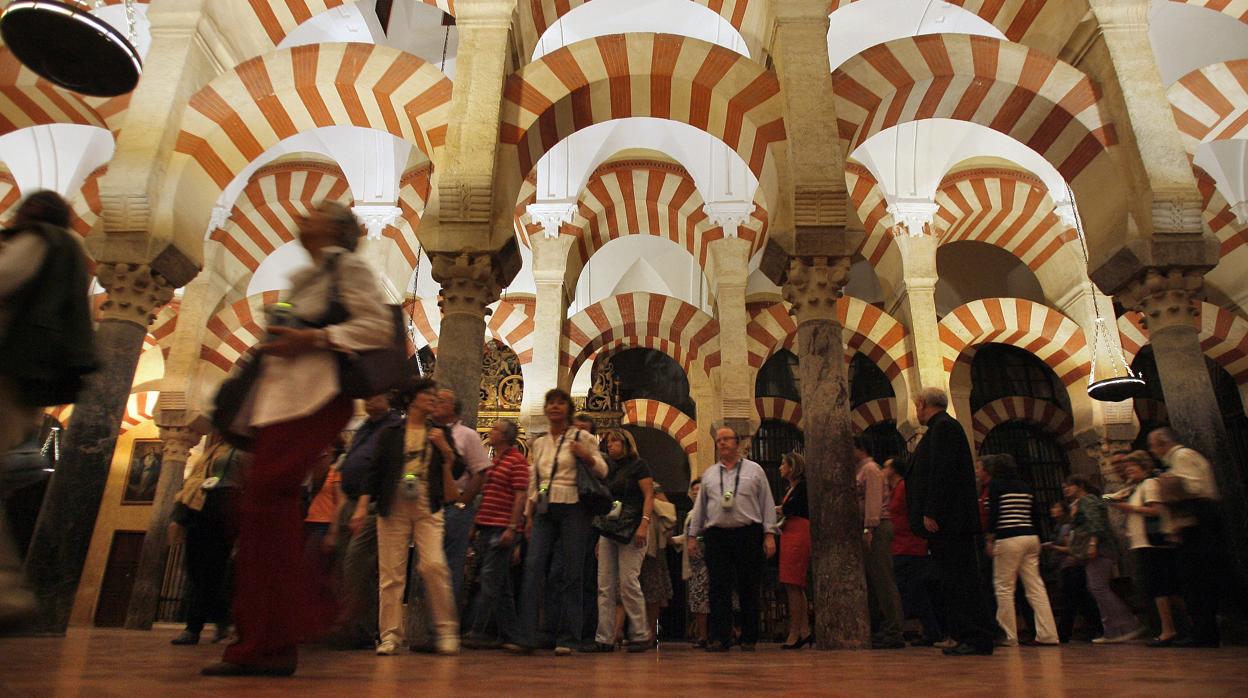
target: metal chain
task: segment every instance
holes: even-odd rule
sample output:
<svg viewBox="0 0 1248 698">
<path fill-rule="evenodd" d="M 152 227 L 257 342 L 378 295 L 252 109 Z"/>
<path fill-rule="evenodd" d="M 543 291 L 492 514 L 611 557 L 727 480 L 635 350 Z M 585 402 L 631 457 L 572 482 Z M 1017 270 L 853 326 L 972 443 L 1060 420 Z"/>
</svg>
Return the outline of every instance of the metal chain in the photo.
<svg viewBox="0 0 1248 698">
<path fill-rule="evenodd" d="M 135 0 L 125 0 L 125 10 L 128 27 L 129 40 L 134 49 L 138 50 L 136 11 L 135 8 Z"/>
</svg>

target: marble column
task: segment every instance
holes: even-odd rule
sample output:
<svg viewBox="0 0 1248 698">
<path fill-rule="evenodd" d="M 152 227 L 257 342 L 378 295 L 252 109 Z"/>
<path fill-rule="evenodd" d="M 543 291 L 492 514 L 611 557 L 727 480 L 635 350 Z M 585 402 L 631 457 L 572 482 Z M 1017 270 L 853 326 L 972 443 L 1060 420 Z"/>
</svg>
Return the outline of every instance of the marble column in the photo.
<svg viewBox="0 0 1248 698">
<path fill-rule="evenodd" d="M 146 264 L 102 263 L 97 268 L 98 280 L 108 293 L 95 336 L 99 370 L 90 376 L 76 404 L 65 438 L 63 458 L 50 482 L 26 563 L 27 576 L 41 603 L 40 615 L 32 627 L 34 632 L 62 634 L 66 629 L 110 469 L 113 452 L 147 330 L 157 310 L 172 298 L 174 287 Z"/>
<path fill-rule="evenodd" d="M 931 232 L 932 216 L 920 217 L 912 209 L 907 217 L 893 211 L 899 222 L 893 232 L 902 260 L 902 272 L 904 287 L 896 304 L 890 311 L 903 319 L 909 328 L 908 341 L 916 360 L 916 369 L 909 374 L 917 377 L 917 384 L 912 386 L 914 392 L 923 387 L 935 387 L 946 389 L 949 377 L 944 368 L 938 318 L 935 303 L 935 286 L 938 279 L 936 257 L 939 241 Z M 897 407 L 903 411 L 897 422 L 905 421 L 917 428 L 917 419 L 913 413 L 912 401 L 899 394 Z"/>
<path fill-rule="evenodd" d="M 871 633 L 868 615 L 861 530 L 862 522 L 857 499 L 856 472 L 851 445 L 850 398 L 841 325 L 835 307 L 849 276 L 851 259 L 847 256 L 794 257 L 790 262 L 784 296 L 791 305 L 798 326 L 797 347 L 801 384 L 807 477 L 811 514 L 812 560 L 814 584 L 815 636 L 821 649 L 859 649 L 869 647 Z"/>
<path fill-rule="evenodd" d="M 1248 551 L 1245 539 L 1246 510 L 1245 493 L 1240 464 L 1235 461 L 1228 446 L 1226 431 L 1200 342 L 1197 320 L 1203 284 L 1203 271 L 1177 267 L 1149 268 L 1119 294 L 1118 299 L 1124 307 L 1142 312 L 1159 374 L 1169 419 L 1181 442 L 1204 454 L 1213 463 L 1231 548 L 1242 564 Z"/>
<path fill-rule="evenodd" d="M 160 432 L 163 448 L 160 474 L 127 612 L 126 628 L 149 630 L 156 617 L 166 569 L 169 549 L 167 529 L 175 504 L 175 498 L 182 485 L 184 473 L 191 449 L 201 439 L 201 434 L 192 428 L 183 426 L 161 427 Z"/>
<path fill-rule="evenodd" d="M 498 267 L 488 253 L 465 253 L 456 254 L 431 254 L 432 275 L 441 285 L 439 305 L 443 313 L 434 379 L 453 390 L 463 402 L 462 423 L 475 429 L 478 409 L 488 306 L 498 300 L 501 290 Z"/>
<path fill-rule="evenodd" d="M 531 361 L 526 372 L 521 411 L 521 418 L 527 434 L 544 432 L 547 427 L 544 411 L 544 395 L 548 390 L 558 387 L 568 388 L 573 377 L 566 374 L 560 364 L 563 345 L 563 333 L 569 299 L 566 275 L 569 252 L 575 238 L 570 235 L 558 235 L 556 225 L 554 237 L 547 234 L 531 237 L 532 266 L 536 290 L 534 308 L 533 352 Z"/>
</svg>

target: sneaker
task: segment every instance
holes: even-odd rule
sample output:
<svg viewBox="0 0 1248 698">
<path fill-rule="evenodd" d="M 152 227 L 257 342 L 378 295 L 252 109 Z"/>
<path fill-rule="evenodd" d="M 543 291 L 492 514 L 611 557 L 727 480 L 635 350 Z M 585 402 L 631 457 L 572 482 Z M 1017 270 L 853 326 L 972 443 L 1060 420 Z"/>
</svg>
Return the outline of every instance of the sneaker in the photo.
<svg viewBox="0 0 1248 698">
<path fill-rule="evenodd" d="M 554 649 L 554 656 L 568 656 L 573 655 L 574 651 L 571 647 L 563 646 L 556 646 Z"/>
<path fill-rule="evenodd" d="M 939 649 L 949 649 L 957 646 L 959 644 L 951 638 L 944 638 L 946 639 L 936 642 L 932 643 L 931 647 L 932 646 Z"/>
<path fill-rule="evenodd" d="M 400 653 L 399 644 L 392 640 L 384 640 L 376 647 L 376 654 L 379 656 L 394 656 Z"/>
<path fill-rule="evenodd" d="M 447 637 L 440 637 L 436 642 L 436 653 L 440 655 L 454 655 L 459 654 L 460 648 L 460 639 L 456 636 L 451 636 Z"/>
</svg>

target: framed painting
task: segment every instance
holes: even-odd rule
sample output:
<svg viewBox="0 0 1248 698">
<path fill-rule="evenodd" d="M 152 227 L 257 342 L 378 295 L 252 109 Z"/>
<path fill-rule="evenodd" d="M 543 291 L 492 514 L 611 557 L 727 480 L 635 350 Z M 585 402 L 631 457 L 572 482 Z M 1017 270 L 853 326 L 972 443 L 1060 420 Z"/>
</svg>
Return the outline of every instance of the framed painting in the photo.
<svg viewBox="0 0 1248 698">
<path fill-rule="evenodd" d="M 122 501 L 122 505 L 140 505 L 153 504 L 160 473 L 163 451 L 163 442 L 158 439 L 138 439 L 133 442 L 133 447 L 127 472 Z"/>
</svg>

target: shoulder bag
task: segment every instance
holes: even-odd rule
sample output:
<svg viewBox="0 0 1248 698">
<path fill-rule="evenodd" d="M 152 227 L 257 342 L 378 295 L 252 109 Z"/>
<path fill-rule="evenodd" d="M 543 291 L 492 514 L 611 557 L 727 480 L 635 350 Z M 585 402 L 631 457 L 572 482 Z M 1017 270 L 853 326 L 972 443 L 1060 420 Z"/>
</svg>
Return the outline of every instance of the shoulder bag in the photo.
<svg viewBox="0 0 1248 698">
<path fill-rule="evenodd" d="M 258 351 L 252 350 L 242 356 L 231 374 L 220 386 L 214 398 L 214 406 L 210 422 L 228 444 L 242 450 L 250 450 L 255 436 L 252 430 L 236 428 L 235 423 L 252 390 L 260 372 L 261 357 Z"/>
<path fill-rule="evenodd" d="M 611 510 L 614 500 L 604 480 L 594 475 L 589 466 L 581 458 L 576 458 L 578 500 L 591 516 L 606 514 Z M 579 441 L 579 429 L 573 438 L 574 442 Z"/>
<path fill-rule="evenodd" d="M 338 365 L 340 392 L 343 396 L 354 399 L 363 399 L 386 392 L 400 386 L 409 373 L 406 345 L 406 330 L 401 306 L 387 303 L 386 307 L 391 317 L 393 328 L 392 344 L 382 348 L 353 352 L 334 351 Z M 321 327 L 346 322 L 350 317 L 350 312 L 342 301 L 339 286 L 337 256 L 328 262 L 331 278 L 330 303 Z"/>
</svg>

